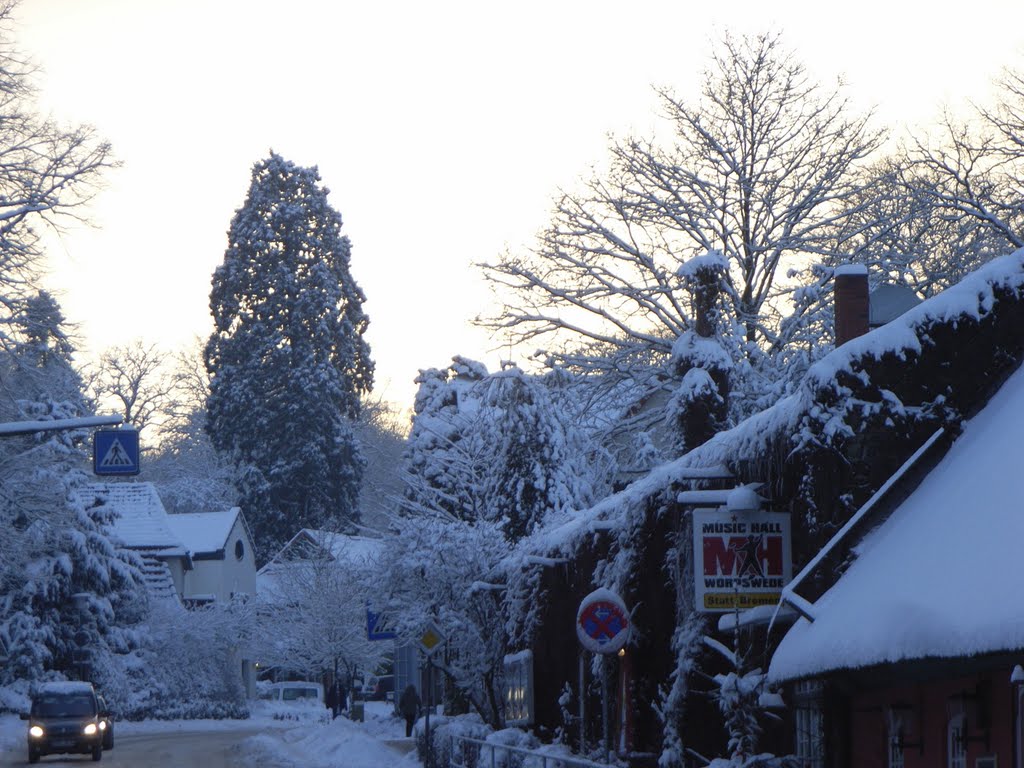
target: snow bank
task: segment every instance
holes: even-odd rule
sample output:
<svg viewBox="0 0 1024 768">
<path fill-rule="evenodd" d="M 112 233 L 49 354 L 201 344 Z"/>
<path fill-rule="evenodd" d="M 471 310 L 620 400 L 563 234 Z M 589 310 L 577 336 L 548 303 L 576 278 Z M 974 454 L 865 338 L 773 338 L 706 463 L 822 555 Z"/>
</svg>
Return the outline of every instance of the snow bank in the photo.
<svg viewBox="0 0 1024 768">
<path fill-rule="evenodd" d="M 372 735 L 360 724 L 344 718 L 338 718 L 329 724 L 317 727 L 296 727 L 283 732 L 262 734 L 245 740 L 240 747 L 239 754 L 245 764 L 275 766 L 282 768 L 333 768 L 342 764 L 348 768 L 389 768 L 393 766 L 419 766 L 414 753 L 405 754 L 403 750 Z"/>
</svg>

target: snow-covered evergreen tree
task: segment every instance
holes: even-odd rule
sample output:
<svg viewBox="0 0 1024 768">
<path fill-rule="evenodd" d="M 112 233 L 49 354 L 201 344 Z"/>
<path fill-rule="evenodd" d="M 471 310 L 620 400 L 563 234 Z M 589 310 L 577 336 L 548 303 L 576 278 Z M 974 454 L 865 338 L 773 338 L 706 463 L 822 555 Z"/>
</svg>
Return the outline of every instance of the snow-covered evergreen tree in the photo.
<svg viewBox="0 0 1024 768">
<path fill-rule="evenodd" d="M 299 527 L 341 528 L 359 519 L 358 498 L 363 462 L 352 424 L 359 412 L 359 395 L 371 389 L 373 368 L 369 348 L 363 336 L 369 321 L 362 308 L 364 296 L 350 273 L 350 243 L 341 232 L 342 218 L 329 204 L 316 168 L 302 168 L 274 154 L 254 166 L 247 199 L 232 220 L 224 260 L 214 273 L 210 304 L 216 327 L 205 348 L 205 363 L 211 375 L 207 428 L 215 447 L 240 467 L 240 497 L 263 558 L 280 547 Z"/>
<path fill-rule="evenodd" d="M 422 369 L 416 380 L 419 386 L 414 405 L 414 415 L 409 438 L 403 456 L 403 471 L 406 481 L 403 508 L 411 514 L 427 512 L 444 514 L 453 519 L 472 520 L 481 516 L 478 507 L 480 481 L 488 468 L 477 446 L 476 416 L 479 412 L 480 384 L 488 374 L 485 365 L 456 355 L 449 369 Z"/>
<path fill-rule="evenodd" d="M 52 673 L 68 676 L 79 676 L 84 670 L 74 667 L 75 632 L 85 630 L 94 673 L 109 654 L 127 652 L 133 641 L 130 626 L 139 620 L 145 607 L 136 560 L 132 554 L 115 548 L 103 531 L 110 521 L 108 509 L 83 503 L 74 491 L 87 481 L 83 431 L 51 431 L 0 440 L 0 526 L 5 531 L 0 572 L 0 629 L 13 659 L 1 673 L 5 679 L 38 679 Z M 53 297 L 41 293 L 27 301 L 12 321 L 19 341 L 11 350 L 0 353 L 0 382 L 4 396 L 0 401 L 0 421 L 52 420 L 87 415 L 81 381 L 71 366 L 71 347 L 62 328 L 63 318 Z"/>
<path fill-rule="evenodd" d="M 480 504 L 484 517 L 499 524 L 509 541 L 515 541 L 532 532 L 547 518 L 564 510 L 585 508 L 594 500 L 595 489 L 588 466 L 589 453 L 581 436 L 574 431 L 554 405 L 548 391 L 548 378 L 527 375 L 513 365 L 487 378 L 477 423 L 483 434 L 478 443 L 488 447 L 490 471 L 484 474 Z M 550 376 L 551 380 L 569 374 L 556 370 Z"/>
<path fill-rule="evenodd" d="M 421 371 L 413 425 L 405 454 L 406 508 L 412 512 L 442 513 L 451 518 L 470 521 L 480 519 L 498 523 L 508 539 L 514 541 L 528 533 L 551 514 L 588 505 L 604 487 L 591 466 L 598 453 L 585 434 L 574 427 L 553 397 L 559 388 L 571 386 L 571 375 L 560 369 L 543 376 L 529 376 L 511 364 L 491 375 L 480 363 L 456 356 L 450 369 Z"/>
<path fill-rule="evenodd" d="M 595 457 L 602 455 L 571 422 L 561 404 L 573 385 L 573 376 L 561 370 L 533 377 L 510 365 L 491 375 L 481 363 L 457 356 L 448 369 L 421 371 L 413 424 L 403 463 L 407 486 L 402 516 L 396 519 L 385 552 L 390 613 L 401 618 L 403 629 L 415 638 L 428 620 L 434 620 L 450 638 L 441 668 L 458 692 L 492 727 L 502 726 L 501 686 L 503 657 L 508 651 L 505 562 L 515 541 L 533 531 L 549 517 L 587 506 L 608 484 L 593 468 Z"/>
</svg>

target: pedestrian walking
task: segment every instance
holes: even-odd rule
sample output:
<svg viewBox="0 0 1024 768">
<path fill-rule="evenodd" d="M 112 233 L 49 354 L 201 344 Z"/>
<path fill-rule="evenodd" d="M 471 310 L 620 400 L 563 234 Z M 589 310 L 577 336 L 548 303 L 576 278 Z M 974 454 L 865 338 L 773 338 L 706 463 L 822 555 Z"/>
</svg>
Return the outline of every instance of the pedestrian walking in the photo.
<svg viewBox="0 0 1024 768">
<path fill-rule="evenodd" d="M 348 688 L 344 680 L 342 680 L 339 685 L 338 694 L 338 711 L 341 713 L 346 713 L 348 709 Z"/>
<path fill-rule="evenodd" d="M 418 715 L 421 704 L 420 698 L 414 685 L 409 684 L 403 692 L 399 702 L 399 710 L 405 720 L 406 726 L 406 737 L 411 737 L 413 725 Z"/>
<path fill-rule="evenodd" d="M 340 690 L 338 680 L 335 679 L 329 689 L 326 700 L 327 707 L 331 709 L 332 715 L 332 719 L 337 717 L 339 712 L 339 706 Z"/>
</svg>

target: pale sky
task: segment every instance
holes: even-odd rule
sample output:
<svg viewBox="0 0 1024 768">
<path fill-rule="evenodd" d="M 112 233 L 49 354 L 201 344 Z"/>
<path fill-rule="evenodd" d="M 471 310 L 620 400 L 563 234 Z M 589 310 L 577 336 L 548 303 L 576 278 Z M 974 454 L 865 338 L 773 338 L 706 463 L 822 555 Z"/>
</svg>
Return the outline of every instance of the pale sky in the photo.
<svg viewBox="0 0 1024 768">
<path fill-rule="evenodd" d="M 317 165 L 353 246 L 352 272 L 367 296 L 368 337 L 377 367 L 377 392 L 408 409 L 418 368 L 445 366 L 455 353 L 479 359 L 493 369 L 508 356 L 469 324 L 491 298 L 472 262 L 494 260 L 506 247 L 519 248 L 548 222 L 552 196 L 605 158 L 608 132 L 647 131 L 655 104 L 650 84 L 671 85 L 682 97 L 695 100 L 700 73 L 721 33 L 778 30 L 815 78 L 826 84 L 843 75 L 850 96 L 865 109 L 875 106 L 879 125 L 925 124 L 946 100 L 954 105 L 987 97 L 991 80 L 1004 65 L 1024 65 L 1024 2 L 987 0 L 954 4 L 870 0 L 854 4 L 794 2 L 560 1 L 520 3 L 311 0 L 21 0 L 15 39 L 41 67 L 41 108 L 61 121 L 92 124 L 109 141 L 122 164 L 91 210 L 96 229 L 76 229 L 51 250 L 52 278 L 67 317 L 80 326 L 84 356 L 138 338 L 173 350 L 211 332 L 208 304 L 211 274 L 223 257 L 231 216 L 244 201 L 252 165 L 273 150 L 300 165 Z"/>
</svg>

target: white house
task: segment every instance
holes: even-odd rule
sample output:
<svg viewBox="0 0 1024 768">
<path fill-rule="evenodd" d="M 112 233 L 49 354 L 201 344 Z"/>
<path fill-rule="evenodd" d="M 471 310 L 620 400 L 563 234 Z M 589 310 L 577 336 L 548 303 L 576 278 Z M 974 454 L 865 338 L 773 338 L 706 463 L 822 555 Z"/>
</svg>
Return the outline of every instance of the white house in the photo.
<svg viewBox="0 0 1024 768">
<path fill-rule="evenodd" d="M 218 601 L 227 601 L 238 595 L 254 596 L 256 592 L 256 569 L 252 535 L 240 509 L 234 507 L 225 511 L 168 515 L 167 521 L 170 529 L 185 547 L 192 561 L 192 569 L 184 574 L 182 595 L 185 602 L 194 605 Z"/>
<path fill-rule="evenodd" d="M 167 513 L 153 484 L 146 482 L 91 483 L 78 491 L 79 499 L 88 507 L 101 502 L 116 514 L 107 529 L 112 541 L 137 553 L 142 560 L 144 578 L 151 597 L 193 607 L 217 601 L 223 602 L 242 594 L 254 596 L 256 591 L 256 572 L 252 536 L 238 507 L 219 512 L 171 515 Z M 252 662 L 242 656 L 235 660 L 240 666 L 239 672 L 249 698 L 255 697 L 255 673 Z"/>
<path fill-rule="evenodd" d="M 122 546 L 136 552 L 142 560 L 144 577 L 151 597 L 181 601 L 184 592 L 185 576 L 194 566 L 185 544 L 170 528 L 168 515 L 152 483 L 146 482 L 89 483 L 77 491 L 78 498 L 89 508 L 101 500 L 105 506 L 111 507 L 116 514 L 108 529 L 109 536 Z"/>
</svg>

